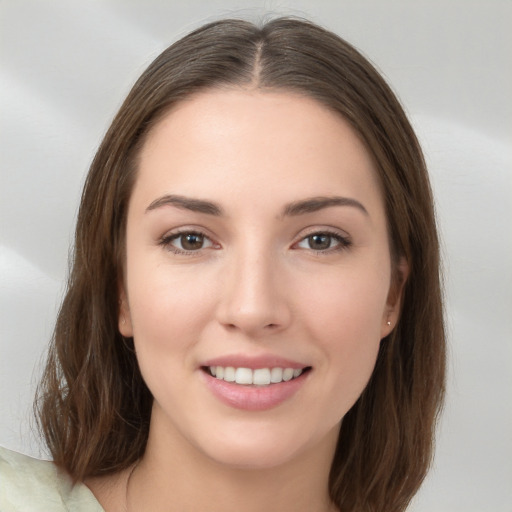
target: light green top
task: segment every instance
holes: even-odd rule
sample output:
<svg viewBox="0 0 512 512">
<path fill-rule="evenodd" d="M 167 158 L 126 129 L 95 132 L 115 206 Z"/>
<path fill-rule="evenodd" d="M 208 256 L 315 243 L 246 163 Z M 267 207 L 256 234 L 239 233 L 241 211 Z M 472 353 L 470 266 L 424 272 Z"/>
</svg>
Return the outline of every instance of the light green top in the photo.
<svg viewBox="0 0 512 512">
<path fill-rule="evenodd" d="M 7 449 L 0 447 L 0 512 L 105 512 L 88 487 L 80 483 L 73 486 L 70 477 L 58 469 L 52 462 L 35 459 Z"/>
</svg>

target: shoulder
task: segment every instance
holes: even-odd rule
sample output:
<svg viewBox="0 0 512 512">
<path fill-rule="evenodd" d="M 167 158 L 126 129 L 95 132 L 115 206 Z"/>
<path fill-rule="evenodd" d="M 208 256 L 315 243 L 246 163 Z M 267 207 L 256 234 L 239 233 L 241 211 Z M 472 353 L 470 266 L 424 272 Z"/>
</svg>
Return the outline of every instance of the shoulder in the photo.
<svg viewBox="0 0 512 512">
<path fill-rule="evenodd" d="M 0 447 L 0 512 L 43 511 L 65 512 L 72 510 L 78 512 L 104 512 L 88 488 L 82 484 L 73 485 L 69 476 L 60 470 L 50 461 L 40 460 Z"/>
</svg>

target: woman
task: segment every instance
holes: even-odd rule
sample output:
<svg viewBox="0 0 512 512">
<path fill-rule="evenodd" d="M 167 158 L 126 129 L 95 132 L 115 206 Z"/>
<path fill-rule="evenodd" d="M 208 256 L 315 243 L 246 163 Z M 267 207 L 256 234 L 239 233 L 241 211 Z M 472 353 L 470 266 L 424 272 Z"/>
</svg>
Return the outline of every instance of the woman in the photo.
<svg viewBox="0 0 512 512">
<path fill-rule="evenodd" d="M 137 81 L 113 122 L 90 168 L 78 217 L 73 265 L 37 402 L 40 426 L 55 464 L 34 461 L 8 452 L 3 452 L 3 510 L 27 509 L 26 500 L 61 500 L 74 510 L 184 510 L 403 511 L 422 482 L 431 460 L 434 427 L 444 391 L 444 339 L 437 236 L 430 187 L 420 147 L 398 101 L 374 68 L 351 46 L 333 34 L 310 23 L 294 19 L 277 19 L 259 28 L 244 21 L 224 20 L 201 27 L 163 52 Z M 41 490 L 32 494 L 16 490 L 17 477 Z"/>
</svg>

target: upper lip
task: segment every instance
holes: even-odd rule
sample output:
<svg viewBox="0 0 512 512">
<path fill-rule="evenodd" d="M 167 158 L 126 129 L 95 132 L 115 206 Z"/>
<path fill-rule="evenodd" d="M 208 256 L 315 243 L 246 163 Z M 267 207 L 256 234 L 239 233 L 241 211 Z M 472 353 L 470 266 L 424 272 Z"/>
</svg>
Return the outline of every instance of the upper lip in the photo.
<svg viewBox="0 0 512 512">
<path fill-rule="evenodd" d="M 230 355 L 221 356 L 207 360 L 200 366 L 203 367 L 216 366 L 227 367 L 257 369 L 262 368 L 273 368 L 277 367 L 282 368 L 303 369 L 309 366 L 308 365 L 289 359 L 274 355 L 249 356 L 245 355 L 230 354 Z"/>
</svg>

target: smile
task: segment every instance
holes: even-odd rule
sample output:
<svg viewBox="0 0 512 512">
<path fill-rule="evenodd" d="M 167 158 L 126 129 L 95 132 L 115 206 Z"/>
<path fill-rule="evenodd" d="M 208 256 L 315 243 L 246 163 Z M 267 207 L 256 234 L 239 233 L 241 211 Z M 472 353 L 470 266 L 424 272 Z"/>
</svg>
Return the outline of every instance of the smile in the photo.
<svg viewBox="0 0 512 512">
<path fill-rule="evenodd" d="M 271 368 L 261 368 L 253 369 L 242 367 L 207 366 L 206 371 L 213 377 L 217 379 L 242 385 L 266 386 L 283 382 L 287 382 L 300 376 L 307 368 L 300 369 L 275 367 Z"/>
<path fill-rule="evenodd" d="M 227 354 L 205 361 L 199 367 L 203 382 L 213 395 L 224 404 L 232 408 L 250 411 L 262 411 L 274 408 L 292 399 L 297 392 L 309 382 L 313 367 L 297 360 L 285 358 L 271 354 L 249 355 L 243 354 Z"/>
</svg>

